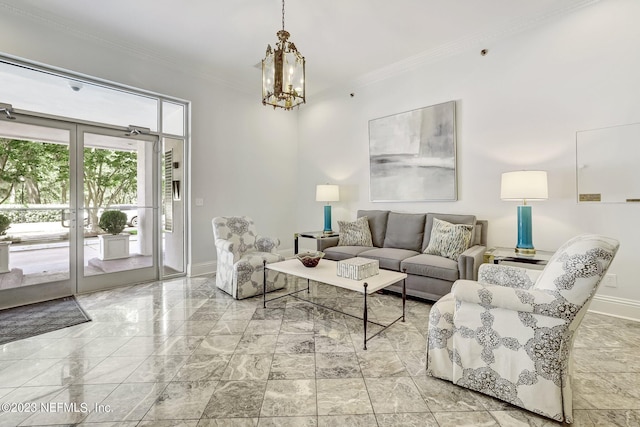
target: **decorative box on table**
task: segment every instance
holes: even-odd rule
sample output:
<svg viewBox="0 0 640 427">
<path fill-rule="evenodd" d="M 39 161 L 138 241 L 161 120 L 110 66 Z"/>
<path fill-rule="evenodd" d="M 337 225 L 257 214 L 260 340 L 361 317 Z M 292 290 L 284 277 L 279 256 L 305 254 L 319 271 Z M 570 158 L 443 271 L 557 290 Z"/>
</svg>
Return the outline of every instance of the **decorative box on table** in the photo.
<svg viewBox="0 0 640 427">
<path fill-rule="evenodd" d="M 365 258 L 351 258 L 337 262 L 337 276 L 357 280 L 362 280 L 375 275 L 379 274 L 379 264 L 378 260 L 373 260 Z"/>
</svg>

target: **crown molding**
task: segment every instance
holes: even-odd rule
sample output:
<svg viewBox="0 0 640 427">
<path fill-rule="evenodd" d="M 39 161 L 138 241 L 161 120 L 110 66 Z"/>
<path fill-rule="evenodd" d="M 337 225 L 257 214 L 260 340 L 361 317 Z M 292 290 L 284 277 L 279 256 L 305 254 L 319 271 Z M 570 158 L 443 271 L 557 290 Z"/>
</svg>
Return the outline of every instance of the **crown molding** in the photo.
<svg viewBox="0 0 640 427">
<path fill-rule="evenodd" d="M 0 1 L 0 9 L 4 9 L 11 14 L 50 26 L 61 32 L 74 37 L 82 39 L 87 39 L 91 41 L 114 50 L 122 52 L 132 57 L 142 60 L 151 62 L 166 68 L 214 83 L 246 94 L 253 95 L 253 93 L 247 90 L 241 90 L 244 86 L 241 82 L 225 79 L 220 77 L 214 73 L 200 71 L 203 64 L 185 63 L 185 58 L 177 58 L 165 55 L 157 51 L 139 47 L 132 43 L 108 39 L 75 28 L 69 22 L 65 22 L 62 18 L 54 19 L 49 16 L 45 16 L 25 6 L 20 8 L 14 6 Z"/>
</svg>

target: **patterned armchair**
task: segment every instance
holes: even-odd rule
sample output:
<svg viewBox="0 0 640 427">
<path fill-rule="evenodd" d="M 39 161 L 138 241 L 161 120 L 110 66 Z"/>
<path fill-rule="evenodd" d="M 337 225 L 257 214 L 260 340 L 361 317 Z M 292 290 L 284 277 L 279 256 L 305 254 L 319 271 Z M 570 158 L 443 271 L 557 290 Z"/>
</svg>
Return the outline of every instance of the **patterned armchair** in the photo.
<svg viewBox="0 0 640 427">
<path fill-rule="evenodd" d="M 280 245 L 280 240 L 257 235 L 253 220 L 247 217 L 217 217 L 212 220 L 213 231 L 217 253 L 216 286 L 237 299 L 243 299 L 263 293 L 263 259 L 270 263 L 286 260 L 283 256 L 273 251 Z M 285 287 L 287 283 L 287 275 L 270 270 L 267 275 L 267 292 Z"/>
<path fill-rule="evenodd" d="M 445 296 L 434 305 L 430 314 L 427 347 L 427 370 L 429 374 L 494 397 L 558 421 L 573 422 L 571 381 L 573 373 L 571 354 L 576 330 L 588 308 L 589 304 L 617 251 L 620 244 L 616 240 L 596 235 L 582 235 L 569 240 L 553 256 L 542 272 L 500 265 L 484 264 L 480 267 L 478 281 L 462 280 L 455 282 L 451 293 Z"/>
</svg>

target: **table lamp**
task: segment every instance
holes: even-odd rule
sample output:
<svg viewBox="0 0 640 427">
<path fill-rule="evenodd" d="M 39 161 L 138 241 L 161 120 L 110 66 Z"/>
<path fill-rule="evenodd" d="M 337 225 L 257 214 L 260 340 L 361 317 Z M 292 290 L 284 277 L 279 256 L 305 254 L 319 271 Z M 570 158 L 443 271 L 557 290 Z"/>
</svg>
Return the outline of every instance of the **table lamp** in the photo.
<svg viewBox="0 0 640 427">
<path fill-rule="evenodd" d="M 331 223 L 332 223 L 331 216 L 331 207 L 329 202 L 335 201 L 339 201 L 339 185 L 334 185 L 327 184 L 323 185 L 317 185 L 316 190 L 316 201 L 324 202 L 328 203 L 324 207 L 324 227 L 323 234 L 332 234 Z"/>
<path fill-rule="evenodd" d="M 517 211 L 518 235 L 517 245 L 515 251 L 522 254 L 535 254 L 535 249 L 532 242 L 532 214 L 531 206 L 527 205 L 527 201 L 538 200 L 546 200 L 548 196 L 547 175 L 546 171 L 516 171 L 503 173 L 501 183 L 501 199 L 509 201 L 523 201 L 522 205 L 518 206 Z"/>
</svg>

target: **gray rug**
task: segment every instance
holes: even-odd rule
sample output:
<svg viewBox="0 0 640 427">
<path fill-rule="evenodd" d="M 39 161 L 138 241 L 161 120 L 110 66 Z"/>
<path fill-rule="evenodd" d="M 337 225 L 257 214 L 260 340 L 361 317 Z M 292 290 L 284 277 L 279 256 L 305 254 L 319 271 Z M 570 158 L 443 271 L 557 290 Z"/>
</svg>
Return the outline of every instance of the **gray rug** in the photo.
<svg viewBox="0 0 640 427">
<path fill-rule="evenodd" d="M 91 321 L 74 296 L 62 298 L 8 309 L 0 310 L 0 345 L 10 342 L 31 337 L 82 323 Z"/>
</svg>

